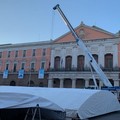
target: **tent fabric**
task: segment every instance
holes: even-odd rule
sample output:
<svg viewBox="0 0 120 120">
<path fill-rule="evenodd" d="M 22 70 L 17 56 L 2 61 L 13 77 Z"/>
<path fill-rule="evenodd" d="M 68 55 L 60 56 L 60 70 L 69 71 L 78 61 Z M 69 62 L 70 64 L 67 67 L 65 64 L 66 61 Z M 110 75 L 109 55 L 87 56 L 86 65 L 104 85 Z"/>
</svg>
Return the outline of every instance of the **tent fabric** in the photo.
<svg viewBox="0 0 120 120">
<path fill-rule="evenodd" d="M 116 96 L 110 92 L 105 90 L 93 90 L 83 89 L 63 88 L 49 88 L 31 87 L 27 87 L 7 86 L 0 86 L 0 109 L 7 108 L 7 109 L 20 108 L 36 107 L 36 106 L 38 103 L 41 108 L 44 108 L 52 110 L 66 112 L 66 116 L 69 117 L 76 117 L 77 115 L 81 118 L 79 119 L 84 119 L 96 116 L 101 115 L 112 112 L 120 110 L 120 105 L 118 101 Z"/>
</svg>

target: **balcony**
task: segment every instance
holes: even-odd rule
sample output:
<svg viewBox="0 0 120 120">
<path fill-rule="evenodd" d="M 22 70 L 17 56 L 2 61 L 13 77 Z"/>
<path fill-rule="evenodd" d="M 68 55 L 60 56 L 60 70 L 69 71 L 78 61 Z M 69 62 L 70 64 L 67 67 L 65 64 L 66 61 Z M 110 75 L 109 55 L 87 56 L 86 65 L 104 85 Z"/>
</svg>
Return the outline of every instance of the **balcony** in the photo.
<svg viewBox="0 0 120 120">
<path fill-rule="evenodd" d="M 64 68 L 58 68 L 60 69 L 51 68 L 50 67 L 49 72 L 61 72 L 59 71 L 64 72 L 65 72 L 72 71 L 70 72 L 74 71 L 78 71 L 85 72 L 83 71 L 88 72 L 90 72 L 90 68 L 89 67 L 79 68 L 79 69 L 74 67 L 72 68 L 66 68 L 68 69 Z M 118 67 L 108 68 L 102 67 L 101 69 L 105 72 L 119 72 L 120 70 L 120 68 Z M 93 69 L 93 71 L 94 71 L 94 70 Z"/>
</svg>

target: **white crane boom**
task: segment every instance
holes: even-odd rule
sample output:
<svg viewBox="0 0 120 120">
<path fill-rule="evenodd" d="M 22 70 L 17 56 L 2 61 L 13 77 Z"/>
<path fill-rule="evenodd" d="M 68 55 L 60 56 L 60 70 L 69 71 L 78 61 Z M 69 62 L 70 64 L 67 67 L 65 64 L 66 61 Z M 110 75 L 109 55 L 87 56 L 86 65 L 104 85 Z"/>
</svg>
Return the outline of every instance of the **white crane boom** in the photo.
<svg viewBox="0 0 120 120">
<path fill-rule="evenodd" d="M 72 33 L 78 45 L 84 52 L 90 64 L 94 69 L 100 78 L 102 82 L 103 82 L 105 86 L 110 87 L 112 87 L 112 85 L 102 70 L 95 60 L 91 53 L 87 48 L 81 39 L 80 39 L 71 25 L 62 11 L 59 6 L 59 4 L 57 4 L 53 9 L 58 11 L 60 15 L 64 21 L 65 23 L 68 27 Z"/>
</svg>

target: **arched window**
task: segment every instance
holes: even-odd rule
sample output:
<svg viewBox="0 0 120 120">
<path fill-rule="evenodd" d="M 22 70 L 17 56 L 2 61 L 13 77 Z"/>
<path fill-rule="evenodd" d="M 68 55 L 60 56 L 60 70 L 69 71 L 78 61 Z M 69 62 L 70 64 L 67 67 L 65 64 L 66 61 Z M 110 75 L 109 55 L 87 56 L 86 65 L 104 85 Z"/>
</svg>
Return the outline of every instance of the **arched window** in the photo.
<svg viewBox="0 0 120 120">
<path fill-rule="evenodd" d="M 113 55 L 111 54 L 106 54 L 105 57 L 105 68 L 109 69 L 113 68 Z"/>
<path fill-rule="evenodd" d="M 10 86 L 16 86 L 16 82 L 15 81 L 11 81 L 10 84 Z"/>
<path fill-rule="evenodd" d="M 55 58 L 54 62 L 55 60 L 54 65 L 55 70 L 59 70 L 60 68 L 60 57 L 59 56 L 55 57 Z"/>
<path fill-rule="evenodd" d="M 34 82 L 31 80 L 28 82 L 28 86 L 32 86 L 31 87 L 35 86 Z M 29 84 L 29 82 L 30 82 L 30 83 Z"/>
<path fill-rule="evenodd" d="M 43 82 L 40 82 L 39 87 L 44 87 Z"/>
<path fill-rule="evenodd" d="M 72 57 L 71 56 L 67 56 L 66 58 L 65 67 L 66 70 L 71 70 L 72 62 Z"/>
<path fill-rule="evenodd" d="M 97 63 L 98 63 L 98 55 L 97 54 L 93 54 L 93 56 Z"/>
<path fill-rule="evenodd" d="M 81 71 L 84 70 L 84 60 L 85 62 L 84 58 L 86 58 L 82 55 L 79 55 L 77 58 L 77 69 Z"/>
</svg>

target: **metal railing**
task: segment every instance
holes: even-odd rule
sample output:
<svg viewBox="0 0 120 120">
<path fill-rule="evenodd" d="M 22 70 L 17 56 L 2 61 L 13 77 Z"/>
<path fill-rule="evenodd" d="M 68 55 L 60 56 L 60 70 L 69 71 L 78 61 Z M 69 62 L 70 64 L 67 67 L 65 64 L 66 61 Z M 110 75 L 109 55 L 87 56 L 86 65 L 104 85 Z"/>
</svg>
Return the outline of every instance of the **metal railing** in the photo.
<svg viewBox="0 0 120 120">
<path fill-rule="evenodd" d="M 55 72 L 60 71 L 58 72 L 62 71 L 60 72 L 65 71 L 90 71 L 90 68 L 89 67 L 79 68 L 74 67 L 70 68 L 51 68 L 47 71 L 52 72 L 53 72 L 57 71 Z M 118 72 L 120 71 L 120 68 L 118 67 L 108 68 L 102 67 L 101 69 L 106 72 L 108 71 L 109 72 L 113 72 L 111 71 Z M 93 71 L 94 71 L 94 70 L 93 69 Z"/>
</svg>

